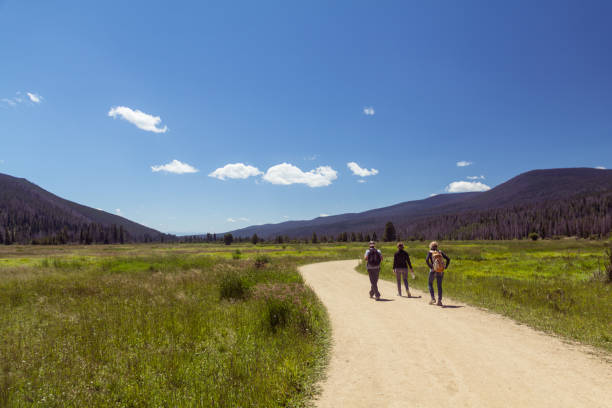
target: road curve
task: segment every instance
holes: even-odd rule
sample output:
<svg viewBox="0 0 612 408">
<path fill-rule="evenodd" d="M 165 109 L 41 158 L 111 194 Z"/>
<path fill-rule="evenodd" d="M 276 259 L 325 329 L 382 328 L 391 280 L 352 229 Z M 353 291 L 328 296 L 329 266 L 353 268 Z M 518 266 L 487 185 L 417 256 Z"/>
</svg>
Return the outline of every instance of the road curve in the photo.
<svg viewBox="0 0 612 408">
<path fill-rule="evenodd" d="M 442 308 L 428 304 L 429 296 L 415 290 L 411 293 L 422 298 L 398 297 L 395 283 L 380 281 L 379 288 L 385 301 L 376 301 L 368 298 L 369 282 L 367 276 L 355 272 L 357 260 L 319 263 L 301 267 L 300 272 L 328 309 L 332 326 L 333 349 L 326 379 L 321 384 L 322 392 L 315 404 L 319 407 L 537 407 L 590 407 L 612 407 L 612 365 L 600 355 L 589 353 L 589 348 L 565 343 L 556 338 L 515 323 L 509 319 L 447 299 L 447 304 L 457 307 Z"/>
</svg>

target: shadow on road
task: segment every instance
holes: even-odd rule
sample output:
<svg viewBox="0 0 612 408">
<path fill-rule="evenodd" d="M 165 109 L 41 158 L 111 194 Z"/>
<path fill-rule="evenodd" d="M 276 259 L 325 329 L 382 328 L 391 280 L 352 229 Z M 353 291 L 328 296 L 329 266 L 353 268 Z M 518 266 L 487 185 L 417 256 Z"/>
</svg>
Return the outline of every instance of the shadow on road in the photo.
<svg viewBox="0 0 612 408">
<path fill-rule="evenodd" d="M 455 305 L 443 305 L 442 308 L 449 308 L 454 309 L 458 308 L 462 308 L 465 306 Z"/>
<path fill-rule="evenodd" d="M 381 298 L 376 299 L 376 301 L 383 302 L 394 301 L 394 299 L 390 299 L 384 298 L 381 297 Z"/>
</svg>

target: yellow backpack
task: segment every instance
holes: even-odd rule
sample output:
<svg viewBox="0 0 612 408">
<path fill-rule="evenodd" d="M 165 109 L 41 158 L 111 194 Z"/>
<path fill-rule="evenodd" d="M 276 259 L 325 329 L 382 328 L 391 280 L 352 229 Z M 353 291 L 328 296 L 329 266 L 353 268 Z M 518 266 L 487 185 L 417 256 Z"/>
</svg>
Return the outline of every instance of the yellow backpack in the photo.
<svg viewBox="0 0 612 408">
<path fill-rule="evenodd" d="M 440 273 L 444 272 L 445 268 L 445 261 L 443 256 L 441 252 L 436 250 L 436 251 L 431 250 L 431 254 L 432 258 L 433 269 L 436 273 Z"/>
</svg>

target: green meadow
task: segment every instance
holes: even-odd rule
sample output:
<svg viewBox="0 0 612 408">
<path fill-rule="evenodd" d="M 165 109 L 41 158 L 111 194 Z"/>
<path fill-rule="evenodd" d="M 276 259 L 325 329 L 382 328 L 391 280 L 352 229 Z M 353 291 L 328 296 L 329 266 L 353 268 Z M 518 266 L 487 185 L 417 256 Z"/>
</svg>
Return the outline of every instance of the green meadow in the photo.
<svg viewBox="0 0 612 408">
<path fill-rule="evenodd" d="M 0 406 L 43 407 L 230 406 L 277 407 L 307 405 L 324 370 L 329 349 L 330 329 L 325 309 L 297 272 L 298 265 L 328 260 L 361 258 L 367 245 L 355 243 L 318 244 L 255 245 L 169 244 L 90 246 L 1 246 L 0 256 Z M 498 312 L 533 327 L 612 352 L 612 285 L 605 277 L 605 241 L 569 240 L 549 241 L 441 242 L 441 248 L 453 259 L 444 279 L 445 296 Z M 426 242 L 406 242 L 418 278 L 409 283 L 426 291 L 427 269 L 424 262 L 427 250 Z M 394 244 L 383 244 L 383 279 L 394 279 L 391 269 Z M 362 295 L 367 297 L 368 288 L 366 283 Z M 396 293 L 382 293 L 389 298 Z"/>
<path fill-rule="evenodd" d="M 329 326 L 325 310 L 297 272 L 297 265 L 306 262 L 347 257 L 350 250 L 341 246 L 318 249 L 301 246 L 275 247 L 204 245 L 127 245 L 123 246 L 66 246 L 60 247 L 0 246 L 0 406 L 88 407 L 179 406 L 227 407 L 232 406 L 274 407 L 305 405 L 315 391 L 314 385 L 326 362 L 329 339 Z"/>
</svg>

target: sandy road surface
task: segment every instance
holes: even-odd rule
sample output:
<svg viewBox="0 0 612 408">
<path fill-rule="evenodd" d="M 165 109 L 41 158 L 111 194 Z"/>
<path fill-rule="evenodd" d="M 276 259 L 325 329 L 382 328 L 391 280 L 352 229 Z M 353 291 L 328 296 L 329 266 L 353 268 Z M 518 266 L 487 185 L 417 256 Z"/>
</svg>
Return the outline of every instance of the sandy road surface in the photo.
<svg viewBox="0 0 612 408">
<path fill-rule="evenodd" d="M 390 301 L 376 301 L 368 298 L 369 282 L 368 277 L 353 271 L 358 261 L 336 261 L 303 266 L 300 270 L 308 285 L 312 287 L 328 309 L 332 321 L 334 346 L 326 380 L 322 383 L 322 394 L 317 402 L 318 407 L 600 407 L 612 407 L 612 364 L 588 352 L 588 348 L 570 345 L 499 316 L 447 299 L 448 304 L 461 307 L 442 308 L 428 304 L 429 295 L 412 289 L 414 298 L 398 297 L 395 283 L 380 281 L 379 286 L 382 296 Z"/>
</svg>

